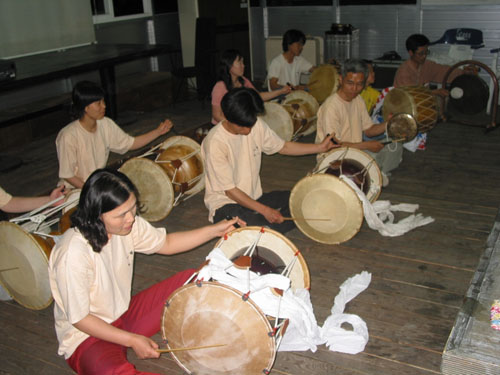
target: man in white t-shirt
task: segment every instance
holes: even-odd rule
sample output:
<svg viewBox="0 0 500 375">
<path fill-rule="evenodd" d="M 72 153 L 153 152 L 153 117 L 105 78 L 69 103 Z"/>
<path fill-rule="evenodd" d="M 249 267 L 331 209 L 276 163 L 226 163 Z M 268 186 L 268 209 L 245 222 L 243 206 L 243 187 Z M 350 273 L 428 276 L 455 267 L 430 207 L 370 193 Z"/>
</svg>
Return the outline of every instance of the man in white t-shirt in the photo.
<svg viewBox="0 0 500 375">
<path fill-rule="evenodd" d="M 209 220 L 215 222 L 231 217 L 238 217 L 249 225 L 268 226 L 283 233 L 294 228 L 294 221 L 285 221 L 284 217 L 290 216 L 289 207 L 289 191 L 275 191 L 263 194 L 260 177 L 261 158 L 263 152 L 268 155 L 278 153 L 285 155 L 301 155 L 325 152 L 337 146 L 332 142 L 332 137 L 328 136 L 319 144 L 310 144 L 284 141 L 258 116 L 264 112 L 263 102 L 257 91 L 247 88 L 236 88 L 229 91 L 224 97 L 221 104 L 225 119 L 212 128 L 202 144 L 201 153 L 205 163 L 205 204 L 209 211 Z"/>
<path fill-rule="evenodd" d="M 304 89 L 307 87 L 300 84 L 300 77 L 302 73 L 313 72 L 314 66 L 301 55 L 306 39 L 304 34 L 298 30 L 291 29 L 284 34 L 282 42 L 283 53 L 275 57 L 269 65 L 267 78 L 268 80 L 269 90 L 276 90 L 286 85 L 291 85 L 293 89 Z"/>
<path fill-rule="evenodd" d="M 363 134 L 371 138 L 384 133 L 386 129 L 386 123 L 374 124 L 369 115 L 364 101 L 359 94 L 364 89 L 366 79 L 368 75 L 368 66 L 361 60 L 348 60 L 342 65 L 340 81 L 340 87 L 337 92 L 326 99 L 319 109 L 318 114 L 316 142 L 320 142 L 325 134 L 334 134 L 343 147 L 353 147 L 369 153 L 375 160 L 384 174 L 384 184 L 389 183 L 386 174 L 398 166 L 402 159 L 402 146 L 398 143 L 386 145 L 377 140 L 363 141 Z"/>
</svg>

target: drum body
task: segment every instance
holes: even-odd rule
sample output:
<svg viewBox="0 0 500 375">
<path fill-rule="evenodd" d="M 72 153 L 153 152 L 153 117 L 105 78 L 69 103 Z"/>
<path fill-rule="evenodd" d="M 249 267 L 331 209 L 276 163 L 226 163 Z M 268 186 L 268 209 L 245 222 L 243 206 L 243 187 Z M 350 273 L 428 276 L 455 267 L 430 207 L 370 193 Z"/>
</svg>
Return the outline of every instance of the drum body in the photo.
<svg viewBox="0 0 500 375">
<path fill-rule="evenodd" d="M 363 209 L 360 201 L 354 190 L 338 178 L 328 174 L 315 174 L 303 178 L 292 189 L 290 197 L 290 210 L 300 231 L 310 238 L 321 243 L 330 244 L 338 244 L 349 240 L 359 231 L 363 221 Z"/>
<path fill-rule="evenodd" d="M 315 98 L 319 104 L 323 103 L 327 97 L 333 94 L 338 90 L 340 82 L 338 73 L 336 68 L 332 65 L 328 64 L 324 64 L 317 67 L 312 73 L 309 80 L 308 86 L 310 94 Z"/>
<path fill-rule="evenodd" d="M 176 351 L 171 353 L 176 362 L 189 374 L 203 375 L 242 374 L 261 374 L 270 371 L 275 360 L 277 348 L 276 339 L 272 334 L 273 330 L 267 318 L 252 300 L 243 298 L 243 294 L 235 289 L 216 282 L 190 283 L 176 290 L 167 301 L 164 309 L 161 327 L 163 337 L 167 342 L 168 348 L 181 348 L 224 344 L 226 346 L 196 350 Z"/>
<path fill-rule="evenodd" d="M 304 91 L 298 90 L 292 92 L 286 96 L 281 105 L 275 102 L 264 102 L 266 114 L 262 118 L 282 139 L 289 141 L 297 138 L 301 136 L 310 134 L 316 130 L 316 115 L 319 108 L 319 105 L 315 98 Z"/>
<path fill-rule="evenodd" d="M 45 239 L 38 235 L 29 233 L 20 226 L 9 222 L 0 222 L 0 262 L 4 271 L 0 272 L 0 282 L 9 292 L 13 299 L 21 305 L 30 309 L 39 310 L 46 308 L 52 303 L 52 296 L 50 288 L 48 272 L 48 260 L 54 243 L 51 238 Z"/>
<path fill-rule="evenodd" d="M 182 197 L 191 196 L 204 189 L 204 165 L 200 153 L 200 145 L 192 139 L 182 136 L 175 136 L 169 138 L 161 144 L 158 154 L 154 160 L 144 157 L 131 158 L 121 166 L 120 171 L 129 177 L 138 190 L 140 196 L 141 214 L 147 221 L 158 221 L 163 220 Z M 177 191 L 177 197 L 174 196 Z"/>
<path fill-rule="evenodd" d="M 438 121 L 438 104 L 436 98 L 429 89 L 423 86 L 410 86 L 406 87 L 395 88 L 390 91 L 385 98 L 382 111 L 384 119 L 386 122 L 389 116 L 399 113 L 403 113 L 410 114 L 416 120 L 419 132 L 424 133 L 432 129 Z"/>
<path fill-rule="evenodd" d="M 340 175 L 344 175 L 352 180 L 363 191 L 370 202 L 376 201 L 381 193 L 382 181 L 382 175 L 380 169 L 374 159 L 368 154 L 358 149 L 342 147 L 334 149 L 322 156 L 319 160 L 312 173 L 314 174 L 321 173 L 325 173 L 340 177 Z"/>
<path fill-rule="evenodd" d="M 310 289 L 310 274 L 305 260 L 293 243 L 282 234 L 266 227 L 264 232 L 259 239 L 256 250 L 255 256 L 252 260 L 252 271 L 263 274 L 271 272 L 274 273 L 281 273 L 285 266 L 292 262 L 294 257 L 297 256 L 297 260 L 291 270 L 289 277 L 291 281 L 291 288 L 294 290 L 303 288 Z M 249 246 L 253 244 L 257 236 L 261 230 L 261 227 L 244 227 L 235 230 L 228 234 L 227 239 L 218 241 L 216 245 L 223 251 L 227 258 L 232 260 L 241 255 Z"/>
</svg>

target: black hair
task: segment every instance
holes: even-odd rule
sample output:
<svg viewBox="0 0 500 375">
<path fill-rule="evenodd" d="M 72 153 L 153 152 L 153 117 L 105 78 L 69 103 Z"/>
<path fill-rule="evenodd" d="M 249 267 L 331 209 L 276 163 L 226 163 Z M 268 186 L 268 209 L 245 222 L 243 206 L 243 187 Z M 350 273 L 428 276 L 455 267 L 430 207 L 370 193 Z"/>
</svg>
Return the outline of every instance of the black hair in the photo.
<svg viewBox="0 0 500 375">
<path fill-rule="evenodd" d="M 85 113 L 85 108 L 90 104 L 94 102 L 99 101 L 104 98 L 105 94 L 103 89 L 95 83 L 90 81 L 79 81 L 74 87 L 72 93 L 72 105 L 71 110 L 72 116 L 76 119 L 82 119 Z"/>
<path fill-rule="evenodd" d="M 228 91 L 224 96 L 221 102 L 221 108 L 227 120 L 239 126 L 251 128 L 257 122 L 257 116 L 263 114 L 265 110 L 263 101 L 259 94 L 253 89 L 242 87 L 238 88 L 234 88 Z"/>
<path fill-rule="evenodd" d="M 302 31 L 294 29 L 289 29 L 291 30 L 287 30 L 283 36 L 282 43 L 282 48 L 284 52 L 288 51 L 288 47 L 292 44 L 296 42 L 301 42 L 304 46 L 306 42 L 306 38 L 305 35 Z"/>
<path fill-rule="evenodd" d="M 406 48 L 409 53 L 410 51 L 414 53 L 420 47 L 429 45 L 430 41 L 429 40 L 425 35 L 421 34 L 414 34 L 410 36 L 409 36 L 406 41 Z"/>
<path fill-rule="evenodd" d="M 239 59 L 242 59 L 243 57 L 239 51 L 235 49 L 228 49 L 223 52 L 219 65 L 219 80 L 222 80 L 225 84 L 228 91 L 233 88 L 233 84 L 231 76 L 230 71 L 234 62 Z M 242 77 L 238 77 L 238 80 L 243 87 L 244 81 Z"/>
<path fill-rule="evenodd" d="M 84 185 L 81 192 L 79 202 L 76 210 L 71 217 L 72 224 L 77 227 L 84 237 L 89 242 L 94 252 L 100 252 L 108 241 L 108 234 L 104 223 L 101 218 L 102 214 L 110 211 L 121 205 L 129 199 L 131 194 L 134 194 L 137 200 L 137 207 L 139 207 L 139 197 L 137 189 L 127 176 L 120 172 L 108 169 L 98 169 L 89 176 Z"/>
</svg>

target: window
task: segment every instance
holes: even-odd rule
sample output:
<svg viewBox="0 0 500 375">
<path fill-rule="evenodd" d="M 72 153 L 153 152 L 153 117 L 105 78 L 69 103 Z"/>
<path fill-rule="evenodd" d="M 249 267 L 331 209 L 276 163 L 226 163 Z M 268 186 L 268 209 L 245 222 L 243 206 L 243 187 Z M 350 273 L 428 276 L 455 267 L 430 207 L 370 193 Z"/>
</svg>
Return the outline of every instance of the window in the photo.
<svg viewBox="0 0 500 375">
<path fill-rule="evenodd" d="M 151 0 L 90 0 L 94 23 L 101 23 L 143 17 L 148 17 L 152 15 L 152 11 Z"/>
</svg>

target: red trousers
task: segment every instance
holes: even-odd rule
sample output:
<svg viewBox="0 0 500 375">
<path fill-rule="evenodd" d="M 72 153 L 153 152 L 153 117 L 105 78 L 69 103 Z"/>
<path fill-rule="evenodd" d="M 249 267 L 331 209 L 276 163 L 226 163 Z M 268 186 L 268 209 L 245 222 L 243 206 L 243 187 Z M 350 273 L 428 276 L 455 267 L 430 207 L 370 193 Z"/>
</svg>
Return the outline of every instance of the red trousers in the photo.
<svg viewBox="0 0 500 375">
<path fill-rule="evenodd" d="M 111 325 L 127 331 L 150 337 L 159 332 L 164 305 L 170 294 L 183 285 L 195 270 L 186 270 L 150 287 L 132 297 L 128 310 Z M 139 374 L 160 375 L 138 371 L 127 359 L 127 348 L 123 346 L 98 339 L 93 337 L 89 337 L 79 345 L 75 351 L 67 361 L 70 367 L 80 375 L 124 375 Z"/>
</svg>

